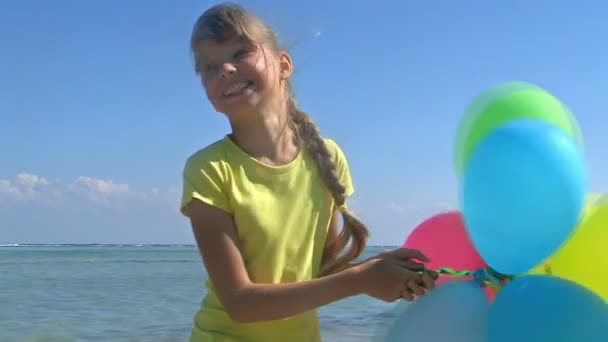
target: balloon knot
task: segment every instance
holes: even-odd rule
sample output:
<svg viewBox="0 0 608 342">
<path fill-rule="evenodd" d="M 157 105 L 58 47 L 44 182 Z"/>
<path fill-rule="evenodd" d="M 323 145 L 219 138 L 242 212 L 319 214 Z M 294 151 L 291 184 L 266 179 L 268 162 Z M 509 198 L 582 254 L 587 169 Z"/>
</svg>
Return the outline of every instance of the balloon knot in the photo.
<svg viewBox="0 0 608 342">
<path fill-rule="evenodd" d="M 484 287 L 486 286 L 486 282 L 487 274 L 486 270 L 482 268 L 478 269 L 473 272 L 473 281 L 479 285 L 479 286 Z"/>
<path fill-rule="evenodd" d="M 502 274 L 490 268 L 481 268 L 473 272 L 473 281 L 478 284 L 482 287 L 490 287 L 498 292 L 502 289 L 507 281 L 513 279 L 513 277 L 508 275 Z"/>
<path fill-rule="evenodd" d="M 490 278 L 494 280 L 498 283 L 503 283 L 506 281 L 511 280 L 515 277 L 512 276 L 500 273 L 493 269 L 489 267 L 488 267 L 486 271 L 486 272 Z"/>
</svg>

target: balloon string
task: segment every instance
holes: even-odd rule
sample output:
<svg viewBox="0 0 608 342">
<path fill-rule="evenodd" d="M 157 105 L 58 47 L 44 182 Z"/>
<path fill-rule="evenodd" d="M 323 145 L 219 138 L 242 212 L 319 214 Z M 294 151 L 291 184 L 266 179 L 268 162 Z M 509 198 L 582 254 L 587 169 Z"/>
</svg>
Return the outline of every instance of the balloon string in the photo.
<svg viewBox="0 0 608 342">
<path fill-rule="evenodd" d="M 446 275 L 457 278 L 471 277 L 478 283 L 483 287 L 490 287 L 496 291 L 500 291 L 505 284 L 505 282 L 512 280 L 515 277 L 499 273 L 491 268 L 485 268 L 479 269 L 475 271 L 465 270 L 455 270 L 451 268 L 447 267 L 443 267 L 433 271 L 441 275 Z"/>
</svg>

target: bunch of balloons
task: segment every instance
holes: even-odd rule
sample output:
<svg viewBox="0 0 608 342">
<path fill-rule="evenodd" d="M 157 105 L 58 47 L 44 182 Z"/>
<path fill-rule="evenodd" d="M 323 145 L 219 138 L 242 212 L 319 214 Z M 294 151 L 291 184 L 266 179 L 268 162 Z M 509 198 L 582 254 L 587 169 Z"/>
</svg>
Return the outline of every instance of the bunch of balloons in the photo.
<svg viewBox="0 0 608 342">
<path fill-rule="evenodd" d="M 608 200 L 608 195 L 588 193 L 587 174 L 581 131 L 574 116 L 562 102 L 539 86 L 523 82 L 509 82 L 492 87 L 474 100 L 462 120 L 457 134 L 455 150 L 455 165 L 460 187 L 460 210 L 438 214 L 419 225 L 407 238 L 404 247 L 422 249 L 432 260 L 427 267 L 442 271 L 437 289 L 404 308 L 385 336 L 385 341 L 415 340 L 419 341 L 475 341 L 486 342 L 519 341 L 608 341 Z M 489 283 L 497 285 L 492 287 L 484 286 Z"/>
</svg>

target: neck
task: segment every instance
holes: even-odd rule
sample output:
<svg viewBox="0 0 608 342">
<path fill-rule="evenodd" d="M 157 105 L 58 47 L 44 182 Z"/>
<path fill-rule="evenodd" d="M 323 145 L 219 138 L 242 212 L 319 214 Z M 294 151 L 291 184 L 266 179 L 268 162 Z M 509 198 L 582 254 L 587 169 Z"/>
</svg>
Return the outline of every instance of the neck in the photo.
<svg viewBox="0 0 608 342">
<path fill-rule="evenodd" d="M 298 147 L 294 142 L 294 133 L 290 127 L 289 122 L 290 118 L 285 107 L 272 110 L 268 109 L 250 117 L 253 119 L 245 122 L 231 122 L 232 133 L 231 137 L 239 147 L 253 157 L 268 164 L 275 165 L 282 165 L 294 160 L 298 153 Z"/>
</svg>

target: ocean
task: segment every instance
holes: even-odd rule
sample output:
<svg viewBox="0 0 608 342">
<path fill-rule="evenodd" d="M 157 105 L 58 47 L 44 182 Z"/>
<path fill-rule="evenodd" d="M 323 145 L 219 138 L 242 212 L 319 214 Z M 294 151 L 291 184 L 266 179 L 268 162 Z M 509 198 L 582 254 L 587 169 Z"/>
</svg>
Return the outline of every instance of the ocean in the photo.
<svg viewBox="0 0 608 342">
<path fill-rule="evenodd" d="M 196 246 L 183 245 L 0 245 L 0 342 L 23 342 L 126 341 L 175 342 L 188 340 L 194 316 L 206 291 L 204 285 L 206 274 Z M 395 304 L 388 304 L 363 295 L 345 299 L 319 309 L 323 341 L 350 342 L 373 341 L 393 315 Z M 388 247 L 369 247 L 363 257 L 375 254 Z"/>
</svg>

